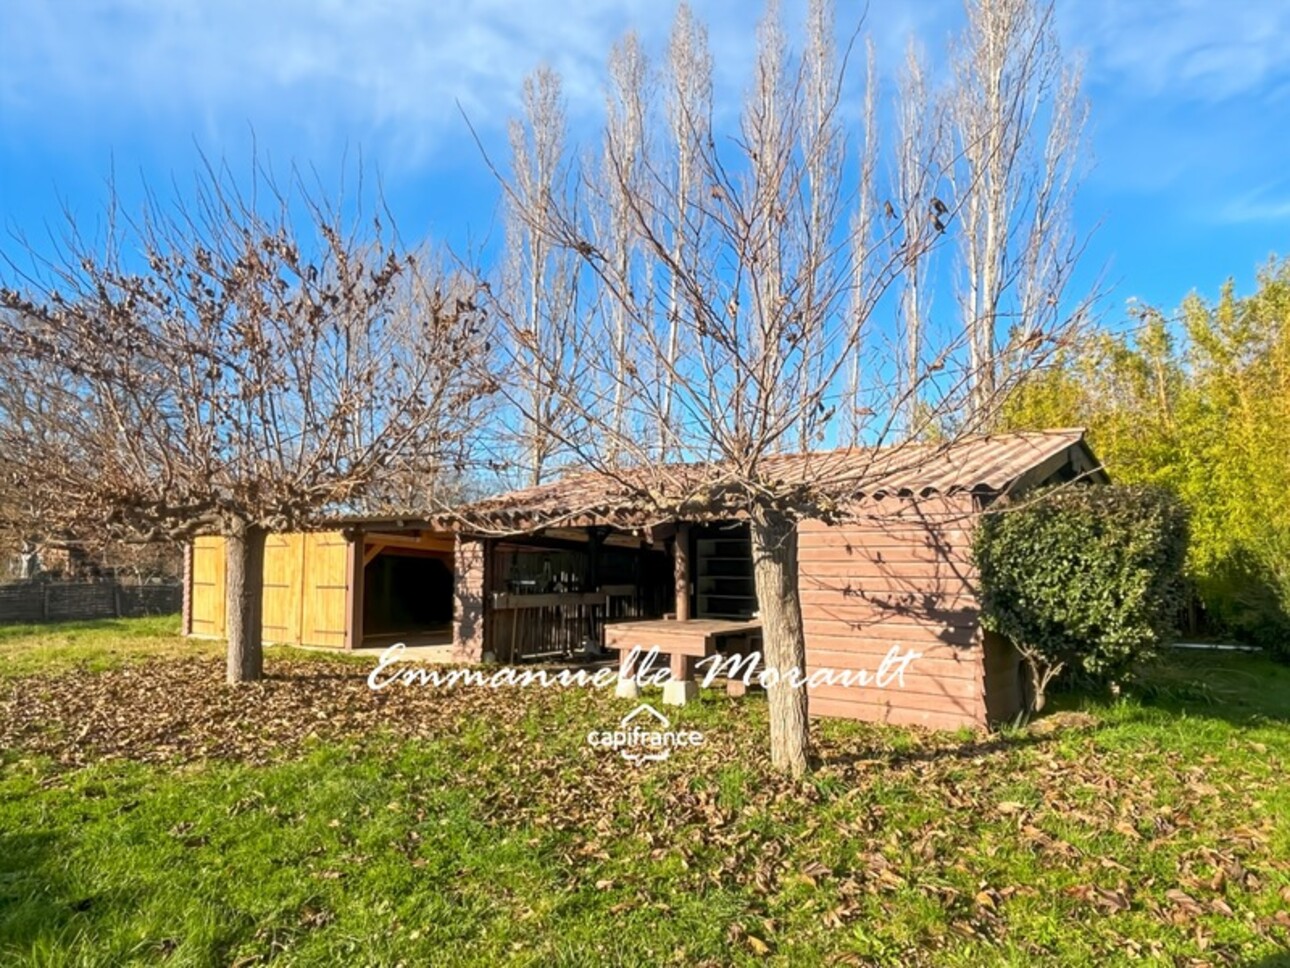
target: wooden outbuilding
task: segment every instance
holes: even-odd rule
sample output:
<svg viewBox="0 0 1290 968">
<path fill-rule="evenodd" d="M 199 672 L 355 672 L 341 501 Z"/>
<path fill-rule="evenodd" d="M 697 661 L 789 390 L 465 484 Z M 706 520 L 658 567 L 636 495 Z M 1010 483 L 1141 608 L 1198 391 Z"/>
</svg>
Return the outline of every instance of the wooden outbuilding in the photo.
<svg viewBox="0 0 1290 968">
<path fill-rule="evenodd" d="M 720 500 L 691 502 L 683 520 L 656 520 L 645 514 L 629 476 L 584 472 L 475 503 L 450 516 L 350 519 L 327 531 L 271 537 L 265 571 L 265 641 L 350 649 L 396 642 L 449 644 L 458 662 L 523 662 L 600 650 L 658 646 L 679 678 L 693 676 L 694 662 L 713 654 L 756 652 L 761 641 L 748 526 L 738 513 L 723 510 Z M 795 550 L 809 670 L 875 670 L 894 647 L 919 655 L 908 663 L 898 687 L 821 684 L 810 687 L 811 714 L 940 728 L 975 727 L 1014 716 L 1024 699 L 1019 657 L 1010 644 L 982 631 L 970 546 L 977 519 L 993 503 L 1051 483 L 1106 480 L 1080 429 L 971 438 L 948 445 L 923 444 L 776 456 L 771 463 L 782 480 L 846 479 L 845 494 L 832 520 L 803 520 L 797 528 Z M 186 573 L 185 631 L 218 637 L 223 631 L 222 542 L 206 537 L 192 544 Z"/>
<path fill-rule="evenodd" d="M 893 648 L 919 655 L 905 667 L 900 684 L 883 688 L 821 683 L 810 688 L 811 714 L 939 728 L 975 727 L 1014 716 L 1022 704 L 1024 682 L 1016 649 L 982 629 L 970 543 L 980 514 L 1003 498 L 1016 499 L 1038 486 L 1107 479 L 1079 429 L 971 438 L 946 445 L 910 444 L 885 449 L 852 449 L 776 456 L 767 469 L 785 482 L 847 481 L 845 494 L 832 521 L 804 519 L 797 528 L 795 550 L 809 670 L 876 670 Z M 471 561 L 469 574 L 459 571 L 455 645 L 460 659 L 509 661 L 591 640 L 630 654 L 633 645 L 666 653 L 674 676 L 690 676 L 695 662 L 714 653 L 757 650 L 759 621 L 748 527 L 738 514 L 721 511 L 720 500 L 692 501 L 684 520 L 654 521 L 640 511 L 643 484 L 633 485 L 628 474 L 581 473 L 541 486 L 497 496 L 463 510 L 462 519 L 487 525 L 459 531 L 458 562 Z"/>
<path fill-rule="evenodd" d="M 456 537 L 417 518 L 354 518 L 339 520 L 326 530 L 269 535 L 266 542 L 263 595 L 263 636 L 265 643 L 352 650 L 403 641 L 412 644 L 445 644 L 451 642 L 455 592 L 454 585 Z M 223 538 L 210 536 L 196 538 L 186 550 L 183 625 L 184 634 L 213 638 L 223 637 L 225 625 L 225 551 Z"/>
</svg>

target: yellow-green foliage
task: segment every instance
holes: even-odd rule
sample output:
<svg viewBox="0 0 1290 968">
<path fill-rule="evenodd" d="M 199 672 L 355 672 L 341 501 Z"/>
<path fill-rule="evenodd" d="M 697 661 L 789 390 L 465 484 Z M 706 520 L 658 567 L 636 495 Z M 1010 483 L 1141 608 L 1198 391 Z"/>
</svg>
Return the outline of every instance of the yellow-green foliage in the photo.
<svg viewBox="0 0 1290 968">
<path fill-rule="evenodd" d="M 1176 490 L 1191 512 L 1192 530 L 1189 569 L 1208 611 L 1232 632 L 1280 650 L 1290 650 L 1290 392 L 1290 260 L 1270 261 L 1259 274 L 1257 293 L 1241 298 L 1229 281 L 1214 305 L 1194 295 L 1185 300 L 1176 318 L 1168 321 L 1155 309 L 1140 312 L 1141 326 L 1131 335 L 1100 333 L 1053 370 L 1035 377 L 1014 399 L 1007 420 L 1013 429 L 1082 424 L 1090 428 L 1090 442 L 1117 482 L 1158 484 Z"/>
</svg>

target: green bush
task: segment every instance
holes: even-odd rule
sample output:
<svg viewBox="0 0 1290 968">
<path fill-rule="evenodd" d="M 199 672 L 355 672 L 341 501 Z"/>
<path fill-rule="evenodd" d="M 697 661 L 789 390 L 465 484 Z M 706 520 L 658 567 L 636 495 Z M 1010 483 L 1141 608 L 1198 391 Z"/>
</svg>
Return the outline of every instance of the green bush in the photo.
<svg viewBox="0 0 1290 968">
<path fill-rule="evenodd" d="M 1047 684 L 1066 669 L 1106 681 L 1119 680 L 1136 660 L 1149 657 L 1174 628 L 1183 600 L 1182 572 L 1186 555 L 1187 517 L 1180 503 L 1169 493 L 1156 488 L 1101 485 L 1067 486 L 1036 492 L 984 516 L 975 536 L 974 554 L 979 574 L 984 627 L 1009 638 L 1019 648 L 1031 671 L 1032 710 L 1041 710 Z"/>
<path fill-rule="evenodd" d="M 1279 579 L 1272 566 L 1266 563 L 1255 553 L 1235 554 L 1213 566 L 1197 580 L 1198 591 L 1217 630 L 1238 640 L 1264 648 L 1283 661 L 1290 661 L 1290 576 Z"/>
</svg>

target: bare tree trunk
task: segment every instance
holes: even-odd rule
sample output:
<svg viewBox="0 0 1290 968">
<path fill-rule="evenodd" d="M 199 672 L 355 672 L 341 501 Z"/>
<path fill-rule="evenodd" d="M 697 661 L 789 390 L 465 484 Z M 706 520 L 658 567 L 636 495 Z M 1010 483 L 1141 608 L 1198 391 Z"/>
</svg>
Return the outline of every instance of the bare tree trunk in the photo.
<svg viewBox="0 0 1290 968">
<path fill-rule="evenodd" d="M 752 516 L 751 539 L 757 597 L 763 628 L 764 659 L 767 670 L 776 681 L 768 686 L 772 766 L 794 776 L 801 776 L 807 771 L 809 754 L 808 699 L 805 687 L 795 688 L 787 682 L 792 669 L 805 676 L 805 640 L 797 582 L 795 522 L 781 511 L 757 509 Z"/>
<path fill-rule="evenodd" d="M 1064 663 L 1050 664 L 1039 653 L 1023 651 L 1023 659 L 1029 678 L 1024 696 L 1027 716 L 1037 715 L 1045 709 L 1047 692 L 1052 681 L 1060 674 L 1064 667 Z"/>
<path fill-rule="evenodd" d="M 238 521 L 224 535 L 226 546 L 226 602 L 227 682 L 234 683 L 260 680 L 263 674 L 262 619 L 264 560 L 267 530 Z"/>
</svg>

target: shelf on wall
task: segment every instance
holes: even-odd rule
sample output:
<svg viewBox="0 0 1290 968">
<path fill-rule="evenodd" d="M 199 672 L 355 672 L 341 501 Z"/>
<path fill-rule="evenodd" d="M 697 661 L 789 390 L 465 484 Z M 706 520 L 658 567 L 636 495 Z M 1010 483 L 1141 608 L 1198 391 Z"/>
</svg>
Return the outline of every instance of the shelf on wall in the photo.
<svg viewBox="0 0 1290 968">
<path fill-rule="evenodd" d="M 750 540 L 737 536 L 717 538 L 700 538 L 696 543 L 697 617 L 738 619 L 750 617 L 757 609 Z"/>
</svg>

